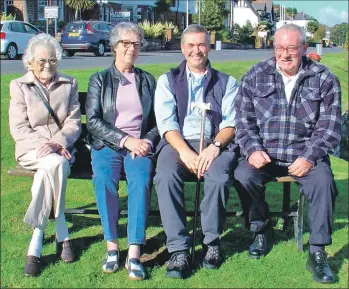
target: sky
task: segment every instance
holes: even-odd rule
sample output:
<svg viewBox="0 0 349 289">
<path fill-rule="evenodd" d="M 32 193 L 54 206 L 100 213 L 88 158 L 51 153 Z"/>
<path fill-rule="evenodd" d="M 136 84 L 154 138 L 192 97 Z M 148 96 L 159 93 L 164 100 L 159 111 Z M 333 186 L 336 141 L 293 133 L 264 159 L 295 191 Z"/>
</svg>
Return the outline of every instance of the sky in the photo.
<svg viewBox="0 0 349 289">
<path fill-rule="evenodd" d="M 286 7 L 295 7 L 299 13 L 302 11 L 318 20 L 322 24 L 326 24 L 331 27 L 337 24 L 344 22 L 348 23 L 348 0 L 297 0 L 290 1 L 278 0 L 280 1 L 274 0 L 272 4 L 280 4 Z"/>
</svg>

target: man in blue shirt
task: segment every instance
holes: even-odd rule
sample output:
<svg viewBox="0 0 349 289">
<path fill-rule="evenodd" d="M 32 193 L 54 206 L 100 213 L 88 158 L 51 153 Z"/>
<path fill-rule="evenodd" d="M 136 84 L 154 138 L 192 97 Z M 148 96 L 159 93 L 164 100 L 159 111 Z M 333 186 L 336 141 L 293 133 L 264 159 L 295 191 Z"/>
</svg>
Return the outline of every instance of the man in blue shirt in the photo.
<svg viewBox="0 0 349 289">
<path fill-rule="evenodd" d="M 201 25 L 193 24 L 184 30 L 181 40 L 181 48 L 185 59 L 178 67 L 163 75 L 158 79 L 154 105 L 158 129 L 162 138 L 157 148 L 158 157 L 155 180 L 161 217 L 167 239 L 167 247 L 171 256 L 167 266 L 167 276 L 175 278 L 187 278 L 189 270 L 189 250 L 191 241 L 186 226 L 186 215 L 184 205 L 184 180 L 199 172 L 204 179 L 204 196 L 200 206 L 201 214 L 201 223 L 203 234 L 204 257 L 203 268 L 213 269 L 217 268 L 220 262 L 219 237 L 222 232 L 225 218 L 225 209 L 229 187 L 232 183 L 232 174 L 237 162 L 237 147 L 233 140 L 235 133 L 235 114 L 233 106 L 238 87 L 237 81 L 232 77 L 211 68 L 208 58 L 209 46 L 209 36 L 205 28 Z M 199 111 L 192 107 L 193 102 L 211 103 L 211 109 L 207 112 L 204 135 L 206 148 L 198 155 L 201 116 Z"/>
</svg>

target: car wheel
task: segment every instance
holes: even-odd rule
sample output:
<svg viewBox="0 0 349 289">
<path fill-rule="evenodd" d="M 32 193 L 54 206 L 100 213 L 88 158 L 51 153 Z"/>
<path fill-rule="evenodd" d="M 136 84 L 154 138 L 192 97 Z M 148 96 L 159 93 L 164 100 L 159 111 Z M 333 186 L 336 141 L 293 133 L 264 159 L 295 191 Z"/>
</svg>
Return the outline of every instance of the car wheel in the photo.
<svg viewBox="0 0 349 289">
<path fill-rule="evenodd" d="M 12 60 L 17 59 L 18 55 L 17 47 L 16 46 L 14 43 L 10 43 L 7 48 L 6 53 L 6 58 Z"/>
<path fill-rule="evenodd" d="M 75 51 L 65 51 L 66 55 L 69 57 L 71 57 L 75 55 Z"/>
<path fill-rule="evenodd" d="M 98 49 L 95 53 L 96 56 L 103 56 L 105 52 L 105 44 L 102 42 L 101 41 L 98 45 Z"/>
</svg>

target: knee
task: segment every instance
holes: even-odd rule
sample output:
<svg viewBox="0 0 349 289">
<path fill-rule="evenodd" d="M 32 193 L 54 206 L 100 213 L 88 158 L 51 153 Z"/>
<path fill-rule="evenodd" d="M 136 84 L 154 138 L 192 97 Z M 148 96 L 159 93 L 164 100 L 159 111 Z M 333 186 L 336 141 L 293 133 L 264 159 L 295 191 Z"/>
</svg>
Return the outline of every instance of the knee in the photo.
<svg viewBox="0 0 349 289">
<path fill-rule="evenodd" d="M 228 172 L 223 172 L 219 170 L 208 170 L 204 176 L 206 182 L 207 180 L 215 182 L 215 183 L 227 185 L 232 183 L 233 178 L 232 171 L 230 175 Z"/>
<path fill-rule="evenodd" d="M 174 163 L 168 163 L 168 166 L 158 164 L 156 170 L 156 174 L 154 178 L 155 182 L 158 183 L 159 181 L 164 182 L 172 182 L 179 178 L 180 172 L 179 167 L 174 165 Z"/>
<path fill-rule="evenodd" d="M 242 184 L 246 184 L 250 183 L 252 179 L 254 174 L 252 169 L 250 169 L 246 163 L 240 163 L 237 167 L 234 172 L 234 179 L 240 183 Z"/>
<path fill-rule="evenodd" d="M 46 162 L 48 167 L 51 172 L 56 172 L 58 168 L 59 170 L 60 168 L 68 175 L 70 172 L 70 165 L 68 160 L 64 157 L 57 154 L 51 154 L 47 156 L 47 162 Z"/>
</svg>

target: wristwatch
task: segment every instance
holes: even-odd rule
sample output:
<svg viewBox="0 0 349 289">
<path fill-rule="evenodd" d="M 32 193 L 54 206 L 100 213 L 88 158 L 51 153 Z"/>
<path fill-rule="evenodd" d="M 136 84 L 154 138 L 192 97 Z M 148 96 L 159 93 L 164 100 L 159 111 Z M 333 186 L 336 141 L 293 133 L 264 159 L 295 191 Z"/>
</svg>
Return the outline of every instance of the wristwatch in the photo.
<svg viewBox="0 0 349 289">
<path fill-rule="evenodd" d="M 222 149 L 222 145 L 221 142 L 214 140 L 213 143 L 213 145 L 217 147 L 221 150 Z"/>
</svg>

